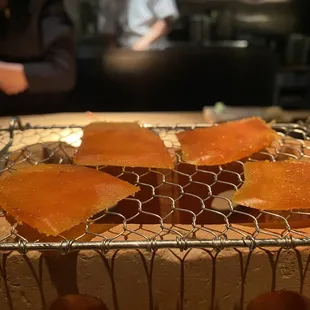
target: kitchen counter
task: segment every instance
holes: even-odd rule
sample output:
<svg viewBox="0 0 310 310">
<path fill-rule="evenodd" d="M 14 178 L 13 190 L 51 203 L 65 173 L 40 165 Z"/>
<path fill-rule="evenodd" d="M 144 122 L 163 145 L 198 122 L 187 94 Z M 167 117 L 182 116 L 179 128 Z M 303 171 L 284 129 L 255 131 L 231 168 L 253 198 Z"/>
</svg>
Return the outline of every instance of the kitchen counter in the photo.
<svg viewBox="0 0 310 310">
<path fill-rule="evenodd" d="M 52 114 L 34 115 L 20 116 L 22 123 L 29 123 L 32 125 L 41 125 L 48 126 L 57 125 L 61 126 L 72 125 L 85 125 L 90 122 L 97 121 L 124 122 L 130 122 L 135 121 L 148 124 L 168 125 L 183 124 L 196 124 L 208 122 L 211 123 L 216 122 L 215 115 L 211 114 L 209 109 L 204 109 L 204 111 L 188 112 L 181 111 L 177 112 L 148 112 L 114 113 L 104 113 L 100 112 L 96 113 L 60 113 Z M 294 120 L 299 119 L 305 119 L 310 116 L 310 110 L 299 110 L 283 111 L 272 108 L 269 114 L 275 117 L 282 117 Z M 0 127 L 7 127 L 12 117 L 0 117 Z M 249 111 L 249 108 L 242 109 L 239 108 L 235 116 L 238 117 L 246 117 L 244 111 Z"/>
<path fill-rule="evenodd" d="M 93 114 L 89 113 L 72 113 L 50 114 L 39 115 L 21 116 L 22 123 L 30 123 L 33 125 L 43 125 L 47 126 L 52 125 L 70 125 L 75 124 L 80 125 L 84 125 L 92 121 L 104 121 L 119 122 L 121 121 L 126 122 L 135 121 L 152 124 L 170 125 L 181 124 L 204 123 L 204 118 L 202 112 L 159 112 L 155 113 L 152 112 L 148 113 L 97 113 Z M 2 117 L 0 120 L 0 127 L 6 127 L 11 119 L 11 117 Z"/>
</svg>

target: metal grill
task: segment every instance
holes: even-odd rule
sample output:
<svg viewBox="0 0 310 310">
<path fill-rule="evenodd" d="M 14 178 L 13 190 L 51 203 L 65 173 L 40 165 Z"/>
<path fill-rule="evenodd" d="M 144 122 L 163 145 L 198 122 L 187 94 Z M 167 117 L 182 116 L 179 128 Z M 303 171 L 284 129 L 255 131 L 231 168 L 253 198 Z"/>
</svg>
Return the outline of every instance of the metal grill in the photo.
<svg viewBox="0 0 310 310">
<path fill-rule="evenodd" d="M 157 126 L 142 124 L 158 134 L 176 159 L 177 164 L 174 170 L 170 170 L 135 168 L 97 167 L 97 169 L 107 172 L 140 187 L 141 191 L 134 198 L 127 198 L 112 208 L 103 211 L 71 231 L 57 238 L 50 238 L 41 235 L 25 225 L 20 225 L 2 211 L 0 215 L 0 251 L 16 250 L 25 253 L 30 250 L 50 251 L 57 250 L 65 253 L 73 250 L 90 249 L 106 251 L 110 249 L 143 249 L 154 250 L 161 248 L 177 248 L 184 250 L 191 248 L 209 248 L 217 250 L 227 247 L 248 247 L 252 250 L 256 247 L 292 247 L 310 245 L 310 232 L 307 228 L 310 224 L 310 209 L 302 211 L 264 212 L 232 204 L 231 197 L 233 192 L 243 184 L 243 162 L 262 160 L 276 161 L 291 158 L 302 160 L 310 160 L 310 130 L 306 126 L 294 124 L 274 124 L 273 128 L 279 133 L 281 139 L 262 152 L 254 154 L 248 159 L 217 167 L 195 167 L 182 162 L 176 137 L 177 132 L 208 125 Z M 23 125 L 19 118 L 13 118 L 8 128 L 0 129 L 0 173 L 8 173 L 17 167 L 49 163 L 72 163 L 72 158 L 81 141 L 83 132 L 81 126 L 51 127 Z"/>
</svg>

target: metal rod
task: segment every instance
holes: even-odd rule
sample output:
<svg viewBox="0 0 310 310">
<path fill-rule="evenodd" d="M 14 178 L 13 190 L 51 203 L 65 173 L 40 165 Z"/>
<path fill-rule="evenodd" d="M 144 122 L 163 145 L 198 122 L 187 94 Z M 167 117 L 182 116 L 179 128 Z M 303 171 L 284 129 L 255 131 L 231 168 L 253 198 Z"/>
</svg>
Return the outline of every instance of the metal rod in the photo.
<svg viewBox="0 0 310 310">
<path fill-rule="evenodd" d="M 67 253 L 67 252 L 83 250 L 99 250 L 105 252 L 109 250 L 132 249 L 138 249 L 153 250 L 169 248 L 184 250 L 192 248 L 204 248 L 220 250 L 226 248 L 248 248 L 253 249 L 258 247 L 262 247 L 266 248 L 270 247 L 293 248 L 297 247 L 310 246 L 310 238 L 303 239 L 301 238 L 290 238 L 282 239 L 259 239 L 255 240 L 247 239 L 234 239 L 228 240 L 224 239 L 216 240 L 161 240 L 157 241 L 153 240 L 133 241 L 129 241 L 93 242 L 73 242 L 69 241 L 59 242 L 44 242 L 32 243 L 34 242 L 24 243 L 19 242 L 11 243 L 0 243 L 0 252 L 9 251 L 17 251 L 25 254 L 30 251 L 39 251 L 43 252 L 48 251 L 58 251 Z"/>
</svg>

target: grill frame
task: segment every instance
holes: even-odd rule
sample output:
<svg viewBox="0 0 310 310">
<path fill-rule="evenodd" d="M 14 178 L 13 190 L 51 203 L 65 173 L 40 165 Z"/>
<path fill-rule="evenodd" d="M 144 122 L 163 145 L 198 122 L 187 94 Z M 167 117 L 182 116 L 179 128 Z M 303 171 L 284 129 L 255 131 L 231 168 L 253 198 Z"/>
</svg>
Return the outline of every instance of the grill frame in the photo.
<svg viewBox="0 0 310 310">
<path fill-rule="evenodd" d="M 142 202 L 135 198 L 127 198 L 138 204 L 138 214 L 130 218 L 123 217 L 123 222 L 118 224 L 124 228 L 114 237 L 107 237 L 103 234 L 90 233 L 88 229 L 90 225 L 108 215 L 122 216 L 115 207 L 108 210 L 94 219 L 90 219 L 85 225 L 84 233 L 71 240 L 64 238 L 60 241 L 48 242 L 38 240 L 30 241 L 18 232 L 18 223 L 13 224 L 10 232 L 0 239 L 0 252 L 9 251 L 18 251 L 23 254 L 29 251 L 59 251 L 63 253 L 79 250 L 98 250 L 103 252 L 120 249 L 146 249 L 152 251 L 163 248 L 186 250 L 192 248 L 204 248 L 218 251 L 224 248 L 248 248 L 252 250 L 259 247 L 293 248 L 297 247 L 310 246 L 310 234 L 306 233 L 299 229 L 291 228 L 290 221 L 291 216 L 310 217 L 310 212 L 291 211 L 287 218 L 283 215 L 272 212 L 259 212 L 265 216 L 276 218 L 284 223 L 284 230 L 280 233 L 260 228 L 258 221 L 262 215 L 255 216 L 249 215 L 233 206 L 229 199 L 213 195 L 212 190 L 207 193 L 213 198 L 225 199 L 229 207 L 224 215 L 222 211 L 205 208 L 205 203 L 210 197 L 203 199 L 196 195 L 186 192 L 187 185 L 182 185 L 167 181 L 169 174 L 148 168 L 146 173 L 140 174 L 122 167 L 120 177 L 129 174 L 136 176 L 137 185 L 148 186 L 151 190 L 153 198 L 164 199 L 171 199 L 171 214 L 175 212 L 191 212 L 190 209 L 185 209 L 177 206 L 178 197 L 168 197 L 155 192 L 162 185 L 181 186 L 181 193 L 194 196 L 204 204 L 201 212 L 211 212 L 216 213 L 224 219 L 222 225 L 223 231 L 219 233 L 213 232 L 213 226 L 207 226 L 197 223 L 198 214 L 194 214 L 192 223 L 187 225 L 188 231 L 180 233 L 172 223 L 165 223 L 165 217 L 152 213 L 159 220 L 159 224 L 152 224 L 155 232 L 147 235 L 139 231 L 132 231 L 130 227 L 131 221 L 140 214 L 149 215 L 147 211 L 143 210 L 143 205 L 148 202 Z M 24 125 L 19 117 L 13 117 L 8 127 L 0 129 L 0 172 L 15 168 L 16 162 L 8 163 L 10 151 L 21 148 L 16 145 L 17 139 L 23 149 L 23 161 L 31 161 L 33 154 L 26 152 L 31 145 L 27 145 L 27 134 L 32 133 L 38 137 L 36 143 L 44 145 L 51 140 L 43 140 L 59 134 L 59 139 L 50 141 L 54 143 L 67 142 L 69 136 L 81 139 L 82 126 L 75 125 L 65 126 L 33 126 L 29 124 Z M 302 124 L 280 124 L 270 124 L 283 137 L 278 146 L 274 146 L 275 153 L 261 151 L 260 155 L 270 157 L 270 160 L 276 160 L 282 156 L 291 157 L 298 159 L 305 157 L 310 158 L 310 128 Z M 209 127 L 209 124 L 188 124 L 165 126 L 161 125 L 141 124 L 141 126 L 151 129 L 159 134 L 171 150 L 178 149 L 178 142 L 170 139 L 176 131 L 193 129 L 199 127 Z M 245 232 L 234 226 L 235 223 L 230 223 L 230 216 L 237 213 L 244 216 L 249 216 L 253 219 L 254 233 Z M 220 166 L 218 175 L 213 172 L 197 167 L 192 175 L 186 174 L 189 179 L 189 184 L 202 183 L 193 179 L 197 173 L 215 174 L 215 182 L 225 182 L 218 179 L 222 172 L 236 173 Z M 141 183 L 140 178 L 149 173 L 155 173 L 163 178 L 160 186 Z M 185 174 L 178 170 L 179 165 L 183 165 L 179 154 L 175 154 L 177 161 L 177 168 L 171 172 L 180 175 Z M 80 241 L 87 233 L 94 237 L 96 241 Z M 237 184 L 229 184 L 236 188 L 242 185 L 242 173 L 238 173 L 241 181 Z M 239 238 L 228 238 L 229 232 L 237 233 Z M 292 153 L 282 152 L 283 147 L 288 147 L 292 149 Z M 201 233 L 198 239 L 192 237 L 197 231 Z M 162 238 L 163 233 L 169 234 L 169 239 Z M 131 234 L 131 238 L 123 240 L 126 234 Z M 213 188 L 208 184 L 201 184 L 207 188 Z M 69 143 L 74 145 L 80 141 L 77 140 Z M 48 159 L 53 157 L 55 153 L 51 152 Z M 260 234 L 266 234 L 265 238 L 260 238 Z M 291 141 L 297 142 L 293 147 Z M 248 160 L 256 160 L 254 156 Z M 243 165 L 242 161 L 236 163 Z M 69 134 L 62 134 L 69 131 Z M 2 212 L 0 216 L 5 216 Z"/>
</svg>

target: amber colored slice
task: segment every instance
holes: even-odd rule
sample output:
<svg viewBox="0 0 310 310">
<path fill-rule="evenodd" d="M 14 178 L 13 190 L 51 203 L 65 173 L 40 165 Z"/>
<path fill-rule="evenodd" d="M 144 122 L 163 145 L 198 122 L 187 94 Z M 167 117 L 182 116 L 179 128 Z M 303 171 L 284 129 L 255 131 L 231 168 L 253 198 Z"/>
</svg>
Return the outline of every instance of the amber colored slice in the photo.
<svg viewBox="0 0 310 310">
<path fill-rule="evenodd" d="M 177 134 L 182 150 L 182 158 L 184 162 L 199 166 L 212 166 L 225 164 L 245 158 L 267 147 L 278 137 L 277 133 L 270 128 L 264 121 L 258 118 L 249 118 L 241 120 L 225 123 L 220 125 L 207 128 L 199 128 L 194 130 L 181 132 Z"/>
<path fill-rule="evenodd" d="M 173 161 L 162 140 L 155 133 L 148 129 L 140 127 L 137 123 L 109 123 L 100 122 L 93 123 L 85 127 L 81 145 L 74 159 L 78 165 L 94 166 L 103 165 L 111 166 L 132 167 L 163 168 L 173 169 Z"/>
<path fill-rule="evenodd" d="M 36 229 L 43 234 L 55 236 L 76 226 L 90 217 L 107 208 L 113 206 L 121 200 L 137 192 L 139 188 L 110 175 L 90 168 L 68 165 L 39 165 L 27 168 L 24 168 L 4 177 L 0 179 L 0 207 L 6 211 L 19 222 L 25 223 Z"/>
<path fill-rule="evenodd" d="M 234 203 L 245 206 L 263 210 L 279 210 L 302 209 L 310 209 L 310 162 L 306 161 L 291 161 L 269 162 L 249 162 L 244 165 L 244 170 L 245 182 L 241 188 L 234 194 L 233 199 Z"/>
</svg>

